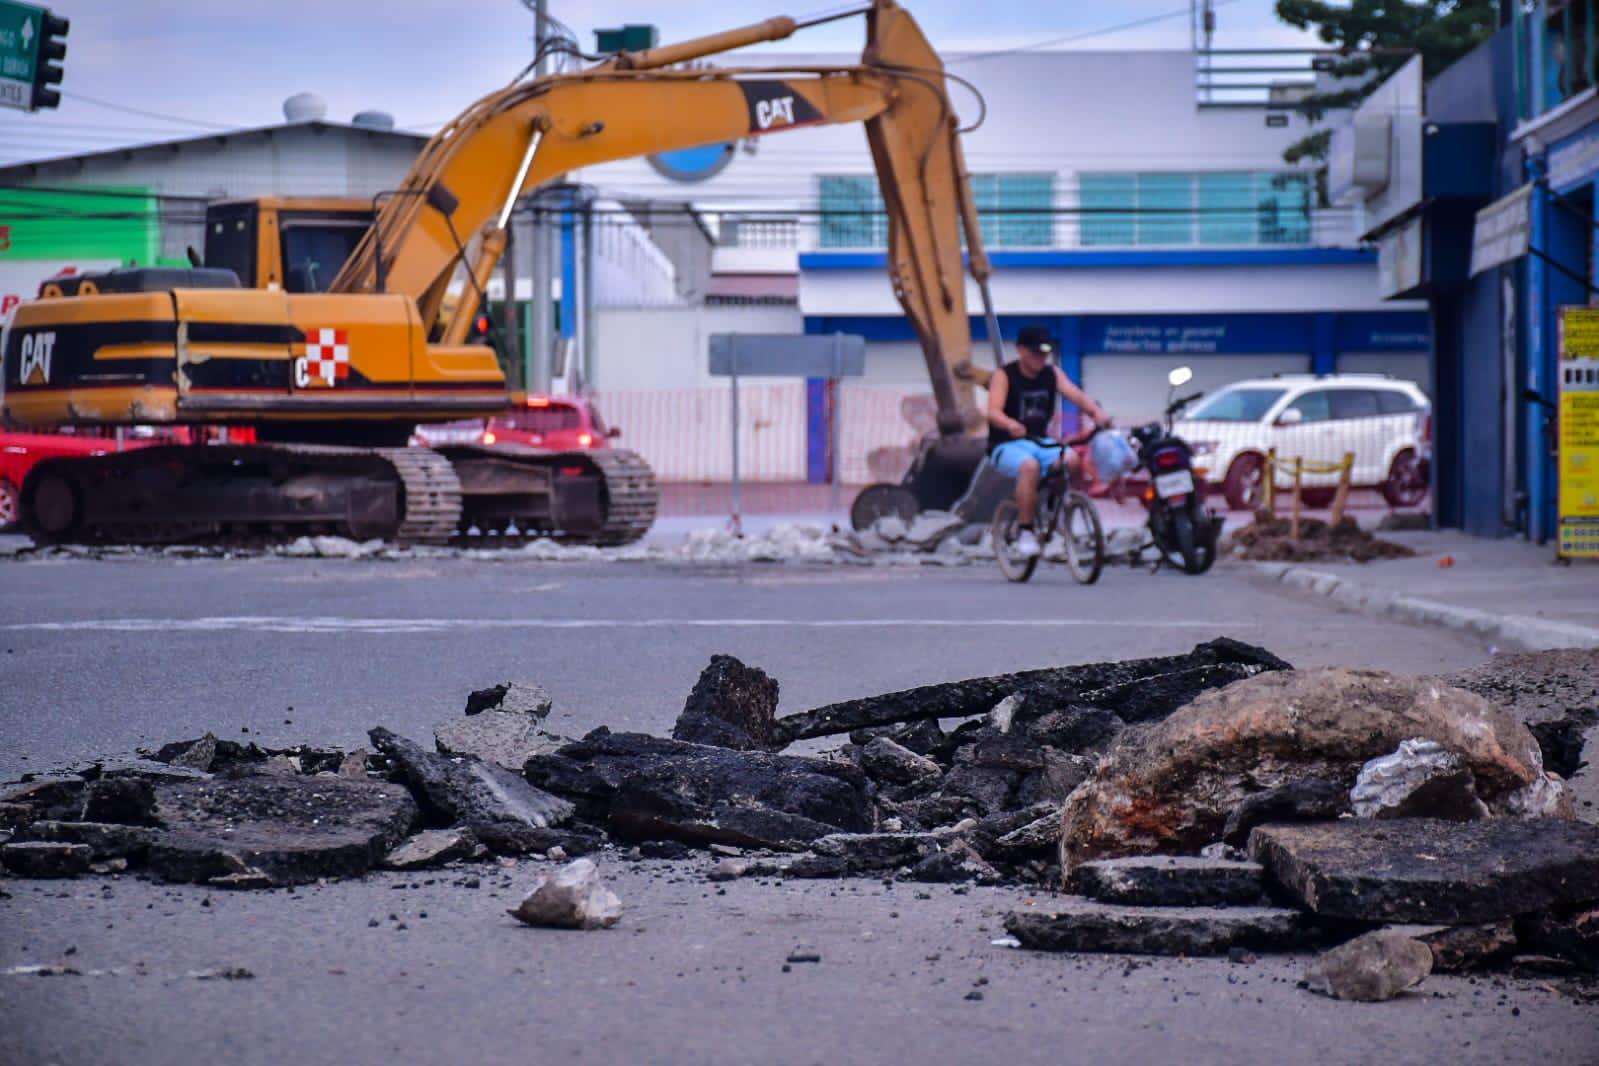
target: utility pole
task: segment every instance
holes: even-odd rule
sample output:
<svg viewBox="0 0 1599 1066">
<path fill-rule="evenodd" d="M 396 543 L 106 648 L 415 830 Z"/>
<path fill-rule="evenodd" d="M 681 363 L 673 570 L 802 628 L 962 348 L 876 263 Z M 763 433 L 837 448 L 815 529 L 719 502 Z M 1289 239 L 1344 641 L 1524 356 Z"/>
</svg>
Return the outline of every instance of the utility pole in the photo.
<svg viewBox="0 0 1599 1066">
<path fill-rule="evenodd" d="M 541 76 L 548 72 L 549 57 L 543 54 L 543 49 L 548 38 L 547 0 L 532 0 L 532 7 L 535 19 L 534 28 L 534 34 L 535 54 L 538 58 L 535 70 L 536 75 Z"/>
</svg>

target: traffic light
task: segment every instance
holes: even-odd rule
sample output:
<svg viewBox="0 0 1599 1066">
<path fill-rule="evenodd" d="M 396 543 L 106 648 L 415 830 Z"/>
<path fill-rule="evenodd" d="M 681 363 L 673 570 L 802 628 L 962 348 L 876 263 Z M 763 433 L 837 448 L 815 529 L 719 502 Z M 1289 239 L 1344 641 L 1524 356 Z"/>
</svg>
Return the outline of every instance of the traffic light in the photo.
<svg viewBox="0 0 1599 1066">
<path fill-rule="evenodd" d="M 69 19 L 43 11 L 40 20 L 40 38 L 36 56 L 33 99 L 33 109 L 59 107 L 61 96 L 57 87 L 63 78 L 63 67 L 59 64 L 66 56 L 67 48 L 65 39 L 70 29 Z"/>
</svg>

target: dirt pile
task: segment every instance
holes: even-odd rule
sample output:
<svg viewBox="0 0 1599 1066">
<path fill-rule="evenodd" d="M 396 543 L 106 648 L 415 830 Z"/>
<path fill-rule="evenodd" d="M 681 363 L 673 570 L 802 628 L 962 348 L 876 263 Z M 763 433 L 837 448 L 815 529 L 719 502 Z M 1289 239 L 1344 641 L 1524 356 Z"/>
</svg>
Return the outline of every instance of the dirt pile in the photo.
<svg viewBox="0 0 1599 1066">
<path fill-rule="evenodd" d="M 1291 519 L 1260 509 L 1251 524 L 1235 531 L 1228 540 L 1227 552 L 1234 557 L 1252 561 L 1311 562 L 1351 560 L 1357 562 L 1415 556 L 1415 552 L 1406 546 L 1383 539 L 1360 527 L 1352 517 L 1344 516 L 1335 527 L 1320 519 L 1301 517 L 1299 539 L 1293 539 Z"/>
</svg>

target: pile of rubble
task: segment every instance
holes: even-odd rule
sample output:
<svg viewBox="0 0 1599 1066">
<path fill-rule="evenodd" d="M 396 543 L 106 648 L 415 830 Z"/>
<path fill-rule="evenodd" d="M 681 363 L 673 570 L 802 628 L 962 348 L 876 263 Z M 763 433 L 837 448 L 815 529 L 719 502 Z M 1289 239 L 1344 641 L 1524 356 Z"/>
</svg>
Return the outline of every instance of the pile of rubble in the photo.
<svg viewBox="0 0 1599 1066">
<path fill-rule="evenodd" d="M 1360 527 L 1353 517 L 1345 515 L 1336 526 L 1316 518 L 1300 517 L 1298 538 L 1292 537 L 1292 521 L 1262 508 L 1257 511 L 1251 524 L 1235 531 L 1228 540 L 1226 551 L 1235 557 L 1247 560 L 1305 563 L 1310 562 L 1348 560 L 1357 562 L 1414 556 L 1415 552 L 1404 545 L 1383 539 Z"/>
<path fill-rule="evenodd" d="M 1012 913 L 1005 924 L 1016 945 L 1051 950 L 1186 954 L 1291 949 L 1349 940 L 1312 981 L 1337 995 L 1393 994 L 1433 970 L 1469 968 L 1539 954 L 1549 966 L 1599 968 L 1599 828 L 1577 820 L 1565 778 L 1578 771 L 1592 703 L 1543 708 L 1537 732 L 1483 697 L 1444 682 L 1359 670 L 1298 670 L 1262 649 L 1221 637 L 1182 655 L 1046 669 L 918 687 L 779 716 L 779 682 L 729 656 L 713 656 L 667 737 L 596 729 L 576 740 L 551 730 L 552 698 L 535 684 L 509 683 L 471 694 L 463 716 L 439 723 L 430 749 L 381 727 L 369 731 L 372 750 L 264 749 L 205 737 L 70 774 L 37 776 L 0 791 L 0 862 L 14 875 L 52 877 L 136 869 L 161 879 L 247 889 L 513 855 L 563 860 L 604 852 L 658 858 L 709 857 L 711 878 L 874 876 L 930 882 L 1016 883 L 1069 895 Z M 621 910 L 590 862 L 576 862 L 544 878 L 515 914 L 524 921 L 592 928 L 615 923 Z M 1541 653 L 1561 660 L 1515 657 L 1510 673 L 1474 672 L 1460 680 L 1511 702 L 1511 691 L 1568 694 L 1550 676 L 1599 680 L 1599 653 Z M 843 743 L 819 755 L 788 754 L 791 744 L 832 737 Z"/>
</svg>

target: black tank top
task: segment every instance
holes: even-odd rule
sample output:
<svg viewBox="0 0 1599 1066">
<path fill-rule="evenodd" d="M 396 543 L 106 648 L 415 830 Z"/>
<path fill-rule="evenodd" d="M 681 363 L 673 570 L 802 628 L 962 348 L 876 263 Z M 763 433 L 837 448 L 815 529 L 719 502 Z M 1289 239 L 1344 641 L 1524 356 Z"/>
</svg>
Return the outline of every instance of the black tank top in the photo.
<svg viewBox="0 0 1599 1066">
<path fill-rule="evenodd" d="M 1058 393 L 1058 385 L 1054 365 L 1047 365 L 1036 378 L 1025 377 L 1018 362 L 1010 362 L 1002 368 L 1009 385 L 1004 410 L 1006 415 L 1021 422 L 1026 428 L 1028 436 L 1041 437 L 1045 435 L 1055 412 Z M 989 445 L 991 450 L 1014 438 L 1005 430 L 990 424 Z"/>
</svg>

